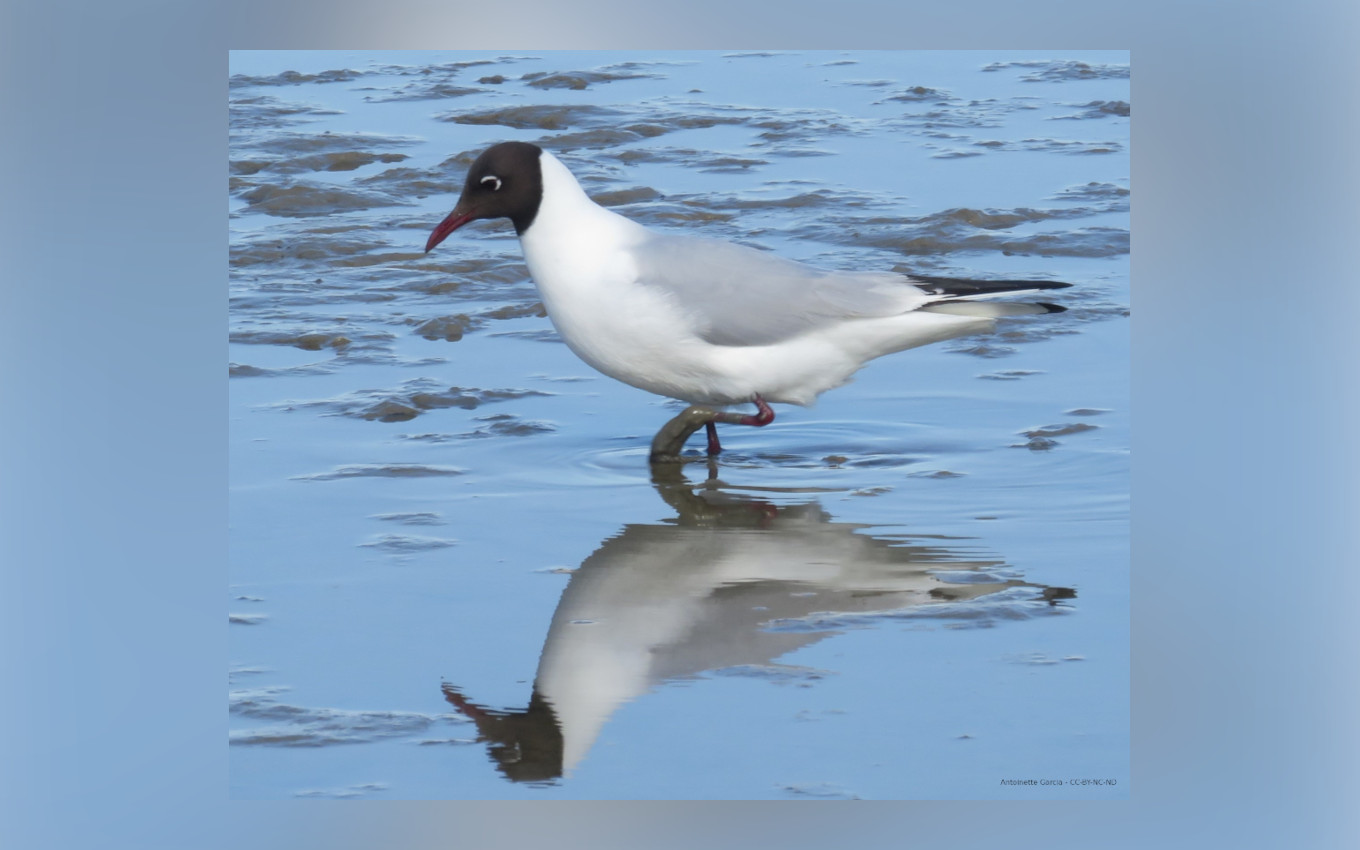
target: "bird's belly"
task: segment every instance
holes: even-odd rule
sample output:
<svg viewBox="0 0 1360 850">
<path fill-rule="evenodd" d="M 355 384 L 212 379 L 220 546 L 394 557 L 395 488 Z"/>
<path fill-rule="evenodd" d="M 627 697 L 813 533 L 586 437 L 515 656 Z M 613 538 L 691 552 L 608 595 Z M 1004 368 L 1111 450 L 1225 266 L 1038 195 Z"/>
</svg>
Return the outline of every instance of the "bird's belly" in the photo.
<svg viewBox="0 0 1360 850">
<path fill-rule="evenodd" d="M 569 348 L 586 363 L 607 376 L 652 393 L 693 402 L 712 399 L 714 385 L 723 383 L 711 360 L 709 345 L 688 332 L 689 322 L 669 304 L 643 290 L 637 289 L 630 292 L 600 293 L 585 298 L 578 292 L 569 299 L 556 299 L 543 290 L 545 306 L 554 326 Z"/>
</svg>

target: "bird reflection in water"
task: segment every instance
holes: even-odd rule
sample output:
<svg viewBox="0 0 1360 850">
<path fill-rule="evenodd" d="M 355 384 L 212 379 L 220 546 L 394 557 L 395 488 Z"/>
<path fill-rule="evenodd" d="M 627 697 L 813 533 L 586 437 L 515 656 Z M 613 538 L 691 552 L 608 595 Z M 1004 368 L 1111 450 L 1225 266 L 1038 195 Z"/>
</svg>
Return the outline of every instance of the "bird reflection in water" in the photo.
<svg viewBox="0 0 1360 850">
<path fill-rule="evenodd" d="M 861 524 L 833 522 L 817 501 L 779 505 L 736 491 L 719 480 L 711 462 L 708 480 L 699 486 L 687 480 L 678 465 L 653 464 L 653 486 L 678 516 L 662 523 L 629 525 L 601 545 L 573 574 L 552 619 L 527 709 L 495 710 L 472 702 L 452 683 L 442 685 L 446 700 L 475 723 L 500 771 L 513 782 L 548 782 L 569 773 L 586 756 L 609 717 L 621 705 L 665 681 L 738 666 L 769 667 L 779 657 L 835 633 L 834 617 L 892 612 L 947 602 L 964 602 L 1012 588 L 1031 588 L 1051 605 L 1076 596 L 1072 589 L 1041 586 L 992 574 L 1004 562 L 977 559 L 960 538 L 869 536 Z M 796 624 L 802 619 L 807 627 L 771 628 L 771 624 Z M 766 492 L 798 492 L 765 487 Z"/>
</svg>

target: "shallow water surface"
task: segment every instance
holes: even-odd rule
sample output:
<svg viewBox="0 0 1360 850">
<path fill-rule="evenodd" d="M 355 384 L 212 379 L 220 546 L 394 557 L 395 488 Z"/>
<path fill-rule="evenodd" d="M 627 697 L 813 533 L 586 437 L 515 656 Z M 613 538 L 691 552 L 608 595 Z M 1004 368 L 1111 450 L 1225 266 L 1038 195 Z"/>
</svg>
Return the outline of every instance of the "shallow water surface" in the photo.
<svg viewBox="0 0 1360 850">
<path fill-rule="evenodd" d="M 680 798 L 743 799 L 1121 798 L 1128 795 L 1128 423 L 1129 79 L 1126 53 L 239 53 L 232 54 L 230 202 L 231 584 L 229 589 L 231 794 L 237 798 Z M 530 140 L 559 155 L 597 200 L 651 226 L 741 241 L 830 268 L 892 270 L 984 278 L 1032 277 L 1073 283 L 1054 297 L 1068 312 L 1003 321 L 996 332 L 881 358 L 811 409 L 781 406 L 768 428 L 724 427 L 724 455 L 671 467 L 648 467 L 650 436 L 683 406 L 596 375 L 560 343 L 527 275 L 509 222 L 475 222 L 425 256 L 424 238 L 453 205 L 469 162 L 491 142 Z"/>
</svg>

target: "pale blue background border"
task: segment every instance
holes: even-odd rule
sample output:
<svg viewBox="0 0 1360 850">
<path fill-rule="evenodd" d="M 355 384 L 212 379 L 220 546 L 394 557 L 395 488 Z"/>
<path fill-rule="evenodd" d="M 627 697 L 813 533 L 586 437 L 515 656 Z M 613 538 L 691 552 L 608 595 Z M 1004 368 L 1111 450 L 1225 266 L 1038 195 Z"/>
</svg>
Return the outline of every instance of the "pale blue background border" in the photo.
<svg viewBox="0 0 1360 850">
<path fill-rule="evenodd" d="M 334 3 L 12 0 L 0 8 L 0 667 L 0 847 L 54 847 L 516 847 L 534 843 L 620 847 L 913 845 L 931 847 L 1344 847 L 1357 843 L 1357 564 L 1357 306 L 1357 54 L 1359 9 L 1349 0 L 1257 6 L 1155 1 L 1117 5 L 1044 0 L 963 4 L 748 2 L 674 2 Z M 226 803 L 225 736 L 225 296 L 226 64 L 228 47 L 551 47 L 1120 48 L 1134 51 L 1134 745 L 1132 801 L 1116 803 L 546 804 Z"/>
</svg>

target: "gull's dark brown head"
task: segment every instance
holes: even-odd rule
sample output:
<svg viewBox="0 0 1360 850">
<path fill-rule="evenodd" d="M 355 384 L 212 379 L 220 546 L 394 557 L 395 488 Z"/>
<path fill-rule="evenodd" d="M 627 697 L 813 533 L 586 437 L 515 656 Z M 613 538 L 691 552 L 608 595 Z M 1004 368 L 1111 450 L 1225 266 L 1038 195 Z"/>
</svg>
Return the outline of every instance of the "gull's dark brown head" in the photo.
<svg viewBox="0 0 1360 850">
<path fill-rule="evenodd" d="M 467 175 L 462 193 L 454 209 L 432 232 L 425 247 L 427 253 L 455 230 L 474 219 L 510 218 L 518 234 L 523 234 L 533 221 L 538 211 L 542 198 L 541 147 L 523 142 L 504 142 L 490 147 L 474 161 Z"/>
</svg>

